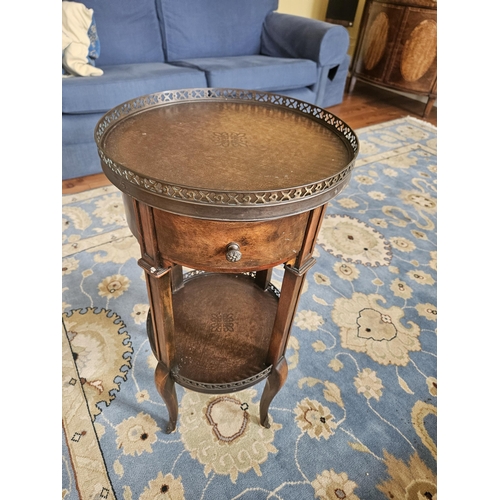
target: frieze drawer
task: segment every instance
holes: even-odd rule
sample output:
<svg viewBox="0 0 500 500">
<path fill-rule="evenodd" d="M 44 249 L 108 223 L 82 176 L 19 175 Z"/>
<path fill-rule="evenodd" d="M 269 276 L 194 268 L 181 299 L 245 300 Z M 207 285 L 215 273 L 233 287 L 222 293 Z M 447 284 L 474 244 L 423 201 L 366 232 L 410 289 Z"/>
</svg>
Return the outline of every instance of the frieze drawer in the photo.
<svg viewBox="0 0 500 500">
<path fill-rule="evenodd" d="M 227 272 L 260 270 L 296 258 L 301 248 L 303 237 L 310 216 L 307 212 L 275 220 L 246 222 L 226 222 L 192 218 L 154 209 L 153 211 L 159 251 L 163 260 L 174 262 L 189 267 L 207 271 Z"/>
</svg>

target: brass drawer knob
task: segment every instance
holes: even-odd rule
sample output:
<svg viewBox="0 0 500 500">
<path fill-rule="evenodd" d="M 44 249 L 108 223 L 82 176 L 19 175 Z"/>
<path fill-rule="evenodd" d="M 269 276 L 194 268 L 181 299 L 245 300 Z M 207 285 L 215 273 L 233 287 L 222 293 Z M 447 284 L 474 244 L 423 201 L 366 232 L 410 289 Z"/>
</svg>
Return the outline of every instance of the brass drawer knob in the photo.
<svg viewBox="0 0 500 500">
<path fill-rule="evenodd" d="M 226 259 L 230 262 L 236 262 L 240 260 L 242 255 L 240 249 L 239 245 L 236 243 L 232 242 L 227 245 L 226 250 Z"/>
</svg>

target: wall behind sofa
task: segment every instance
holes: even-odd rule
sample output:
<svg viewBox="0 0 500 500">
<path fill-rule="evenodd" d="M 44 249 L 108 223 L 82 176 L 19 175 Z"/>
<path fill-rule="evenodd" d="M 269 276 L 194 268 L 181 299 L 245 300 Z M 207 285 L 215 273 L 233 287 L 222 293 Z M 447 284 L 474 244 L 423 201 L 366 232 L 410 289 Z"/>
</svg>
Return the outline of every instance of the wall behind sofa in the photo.
<svg viewBox="0 0 500 500">
<path fill-rule="evenodd" d="M 279 0 L 278 12 L 280 12 L 312 18 L 324 21 L 326 14 L 328 4 L 328 0 Z"/>
<path fill-rule="evenodd" d="M 302 16 L 324 21 L 325 19 L 328 6 L 328 0 L 279 0 L 278 12 Z M 358 35 L 359 27 L 364 6 L 366 0 L 359 0 L 354 21 L 353 26 L 347 28 L 350 38 L 350 44 L 348 54 L 352 57 L 354 53 L 356 41 Z"/>
</svg>

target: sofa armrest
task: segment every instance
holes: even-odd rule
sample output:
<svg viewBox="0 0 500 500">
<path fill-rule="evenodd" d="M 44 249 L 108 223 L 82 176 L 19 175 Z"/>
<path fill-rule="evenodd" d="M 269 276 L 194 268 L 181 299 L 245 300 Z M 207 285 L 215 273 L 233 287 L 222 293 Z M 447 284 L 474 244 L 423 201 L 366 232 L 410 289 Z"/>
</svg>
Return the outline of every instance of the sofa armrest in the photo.
<svg viewBox="0 0 500 500">
<path fill-rule="evenodd" d="M 261 53 L 267 56 L 309 59 L 314 61 L 320 66 L 336 66 L 344 61 L 349 45 L 349 35 L 347 30 L 342 26 L 299 16 L 272 12 L 265 18 L 261 39 Z"/>
</svg>

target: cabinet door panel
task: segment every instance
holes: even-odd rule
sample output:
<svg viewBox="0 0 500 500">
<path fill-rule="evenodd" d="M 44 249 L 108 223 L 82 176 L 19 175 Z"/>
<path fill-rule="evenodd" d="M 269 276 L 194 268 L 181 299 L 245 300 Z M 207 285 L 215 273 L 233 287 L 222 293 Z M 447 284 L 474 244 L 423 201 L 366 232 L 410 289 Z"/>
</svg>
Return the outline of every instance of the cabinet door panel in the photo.
<svg viewBox="0 0 500 500">
<path fill-rule="evenodd" d="M 423 92 L 430 92 L 436 79 L 437 67 L 436 61 L 437 53 L 437 18 L 435 10 L 408 8 L 406 18 L 402 28 L 400 42 L 397 47 L 387 82 L 393 85 L 410 91 Z"/>
<path fill-rule="evenodd" d="M 396 42 L 400 24 L 401 24 L 404 12 L 404 8 L 398 6 L 375 2 L 371 4 L 362 43 L 360 55 L 356 68 L 356 72 L 373 80 L 383 82 L 390 66 L 392 50 Z"/>
</svg>

